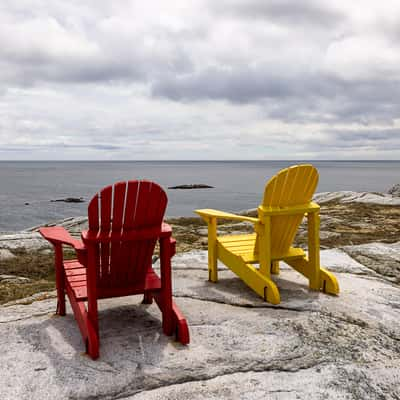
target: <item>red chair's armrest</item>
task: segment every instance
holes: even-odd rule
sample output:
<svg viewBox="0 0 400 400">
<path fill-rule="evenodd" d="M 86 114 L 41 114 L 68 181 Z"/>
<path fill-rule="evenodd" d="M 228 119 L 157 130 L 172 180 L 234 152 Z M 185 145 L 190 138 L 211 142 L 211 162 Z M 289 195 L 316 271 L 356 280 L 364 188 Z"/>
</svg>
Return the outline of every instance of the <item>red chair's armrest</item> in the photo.
<svg viewBox="0 0 400 400">
<path fill-rule="evenodd" d="M 72 247 L 77 251 L 82 251 L 86 250 L 84 244 L 79 240 L 73 238 L 65 228 L 56 226 L 54 227 L 43 227 L 39 229 L 40 234 L 47 240 L 54 245 L 59 245 L 63 244 L 68 245 Z"/>
<path fill-rule="evenodd" d="M 162 224 L 160 236 L 160 243 L 165 240 L 169 241 L 170 249 L 170 254 L 172 258 L 176 253 L 176 241 L 177 240 L 172 237 L 172 229 L 170 225 L 164 222 Z"/>
<path fill-rule="evenodd" d="M 158 225 L 157 227 L 141 228 L 124 231 L 94 231 L 88 230 L 82 231 L 81 236 L 83 243 L 100 243 L 98 242 L 109 243 L 115 241 L 125 241 L 159 239 L 164 239 L 172 236 L 172 230 L 171 226 L 165 223 L 162 223 L 161 228 Z"/>
<path fill-rule="evenodd" d="M 161 228 L 161 236 L 168 236 L 172 235 L 172 229 L 170 225 L 164 222 L 163 221 Z"/>
</svg>

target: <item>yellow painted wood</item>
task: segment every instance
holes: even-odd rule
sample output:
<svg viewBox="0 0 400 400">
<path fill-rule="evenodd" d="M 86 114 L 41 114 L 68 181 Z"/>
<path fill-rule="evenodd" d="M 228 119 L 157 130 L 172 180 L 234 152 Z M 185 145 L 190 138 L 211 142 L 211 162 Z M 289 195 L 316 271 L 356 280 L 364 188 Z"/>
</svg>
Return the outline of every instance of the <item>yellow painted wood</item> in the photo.
<svg viewBox="0 0 400 400">
<path fill-rule="evenodd" d="M 308 221 L 308 249 L 309 271 L 309 286 L 311 289 L 318 290 L 320 289 L 320 256 L 319 233 L 319 215 L 318 211 L 308 213 L 307 217 Z"/>
<path fill-rule="evenodd" d="M 244 257 L 249 257 L 251 256 L 254 261 L 259 261 L 258 252 L 254 252 L 255 249 L 257 249 L 257 239 L 255 234 L 249 234 L 247 235 L 243 235 L 221 236 L 217 238 L 218 243 L 222 245 L 228 250 L 234 253 Z M 292 258 L 300 258 L 305 256 L 305 252 L 300 248 L 296 248 L 290 247 L 286 253 L 282 254 L 271 254 L 272 261 L 281 260 Z"/>
<path fill-rule="evenodd" d="M 256 237 L 256 234 L 242 234 L 238 235 L 220 236 L 219 235 L 219 240 L 220 242 L 225 244 L 242 242 L 245 243 L 253 243 Z"/>
<path fill-rule="evenodd" d="M 275 207 L 265 207 L 262 205 L 259 206 L 258 209 L 261 221 L 262 221 L 264 216 L 287 216 L 299 214 L 304 214 L 310 212 L 316 211 L 320 209 L 320 206 L 314 202 L 309 203 L 297 206 Z"/>
<path fill-rule="evenodd" d="M 259 239 L 258 244 L 258 248 L 260 268 L 260 273 L 269 278 L 270 278 L 270 272 L 272 259 L 271 256 L 271 239 L 270 241 L 271 233 L 271 221 L 270 217 L 266 217 L 263 224 L 260 223 L 256 225 L 256 230 Z"/>
<path fill-rule="evenodd" d="M 280 304 L 280 295 L 277 287 L 273 281 L 262 274 L 253 266 L 250 264 L 245 263 L 245 261 L 239 257 L 228 251 L 221 246 L 218 249 L 219 259 L 233 271 L 245 283 L 260 296 L 266 301 L 273 304 Z"/>
<path fill-rule="evenodd" d="M 320 277 L 319 290 L 321 290 L 325 293 L 332 294 L 338 294 L 340 290 L 338 282 L 335 276 L 324 268 L 320 266 Z M 297 259 L 285 260 L 285 262 L 307 278 L 309 278 L 308 268 L 309 266 L 308 260 L 306 257 L 301 259 Z"/>
<path fill-rule="evenodd" d="M 278 275 L 280 271 L 279 265 L 279 261 L 275 260 L 277 261 L 272 261 L 271 272 L 271 274 Z"/>
<path fill-rule="evenodd" d="M 337 295 L 340 291 L 339 286 L 337 279 L 333 274 L 322 267 L 320 267 L 320 272 L 321 290 L 325 293 Z"/>
<path fill-rule="evenodd" d="M 213 282 L 218 282 L 217 256 L 217 221 L 215 217 L 210 217 L 208 223 L 208 260 L 209 280 Z"/>
<path fill-rule="evenodd" d="M 211 209 L 195 210 L 208 224 L 209 256 L 209 266 L 210 280 L 217 282 L 217 258 L 225 264 L 259 295 L 268 301 L 277 304 L 279 297 L 278 289 L 271 279 L 271 274 L 279 274 L 279 261 L 285 261 L 308 279 L 310 288 L 316 290 L 322 290 L 328 293 L 336 294 L 340 291 L 337 281 L 333 274 L 320 267 L 319 246 L 319 205 L 311 201 L 318 182 L 318 171 L 311 165 L 300 165 L 286 168 L 270 179 L 265 188 L 263 200 L 258 209 L 258 218 L 242 216 Z M 254 223 L 255 234 L 217 236 L 217 219 L 227 219 Z M 302 249 L 291 247 L 299 225 L 306 215 L 308 223 L 308 258 Z M 251 264 L 259 264 L 259 269 Z"/>
<path fill-rule="evenodd" d="M 233 220 L 246 221 L 255 223 L 259 220 L 256 218 L 245 216 L 238 215 L 221 211 L 212 209 L 199 209 L 194 211 L 203 218 L 216 217 L 216 218 Z"/>
</svg>

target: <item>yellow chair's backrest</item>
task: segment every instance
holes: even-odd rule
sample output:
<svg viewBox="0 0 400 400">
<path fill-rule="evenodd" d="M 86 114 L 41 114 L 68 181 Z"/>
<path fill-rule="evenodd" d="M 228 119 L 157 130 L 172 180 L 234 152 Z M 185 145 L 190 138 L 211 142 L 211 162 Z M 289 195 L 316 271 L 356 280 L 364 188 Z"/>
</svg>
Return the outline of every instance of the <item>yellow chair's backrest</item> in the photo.
<svg viewBox="0 0 400 400">
<path fill-rule="evenodd" d="M 269 180 L 265 188 L 262 206 L 266 208 L 273 207 L 288 207 L 306 204 L 310 202 L 317 186 L 319 177 L 317 169 L 309 164 L 304 165 L 292 166 L 282 170 L 276 175 Z M 271 249 L 272 255 L 279 255 L 284 254 L 289 250 L 304 215 L 295 215 L 293 216 L 275 216 L 271 218 Z"/>
</svg>

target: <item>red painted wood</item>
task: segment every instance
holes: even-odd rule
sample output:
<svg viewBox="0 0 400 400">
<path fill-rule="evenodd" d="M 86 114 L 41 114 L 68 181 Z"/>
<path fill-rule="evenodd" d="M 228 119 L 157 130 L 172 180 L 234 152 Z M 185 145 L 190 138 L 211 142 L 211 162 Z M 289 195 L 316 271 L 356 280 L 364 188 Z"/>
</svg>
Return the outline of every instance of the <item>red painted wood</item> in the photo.
<svg viewBox="0 0 400 400">
<path fill-rule="evenodd" d="M 99 356 L 99 336 L 97 299 L 140 294 L 144 294 L 144 300 L 150 303 L 153 297 L 162 312 L 163 330 L 168 336 L 175 332 L 179 341 L 184 344 L 189 343 L 189 333 L 186 321 L 172 299 L 171 266 L 171 258 L 175 253 L 175 241 L 171 236 L 171 227 L 162 222 L 167 203 L 167 197 L 161 187 L 154 183 L 146 181 L 117 182 L 114 186 L 109 186 L 93 197 L 88 209 L 89 230 L 81 234 L 83 242 L 72 238 L 62 227 L 41 228 L 40 233 L 55 246 L 56 252 L 56 267 L 59 271 L 57 281 L 58 304 L 57 313 L 65 313 L 65 299 L 63 304 L 64 293 L 67 294 L 89 355 L 94 359 Z M 66 244 L 75 248 L 79 260 L 62 261 L 61 244 Z M 160 243 L 160 276 L 152 269 L 151 260 L 157 239 Z"/>
<path fill-rule="evenodd" d="M 65 291 L 65 281 L 63 267 L 63 252 L 61 243 L 54 246 L 55 252 L 55 259 L 56 281 L 57 296 L 58 298 L 57 305 L 57 309 L 56 314 L 63 316 L 66 314 Z"/>
<path fill-rule="evenodd" d="M 152 205 L 159 202 L 159 198 L 161 194 L 161 189 L 157 184 L 147 181 L 141 181 L 139 186 L 134 223 L 134 227 L 137 229 L 143 229 L 153 227 L 160 227 L 163 215 L 158 215 L 158 209 L 155 213 L 152 209 Z M 151 265 L 151 257 L 155 246 L 156 240 L 148 240 L 147 242 L 143 242 L 136 250 L 134 256 L 134 268 L 132 272 L 135 278 L 139 280 L 144 280 L 147 270 Z"/>
<path fill-rule="evenodd" d="M 87 313 L 83 302 L 79 302 L 75 295 L 75 294 L 70 285 L 66 285 L 66 292 L 68 296 L 75 318 L 77 322 L 83 338 L 85 342 L 88 335 L 87 330 Z"/>
<path fill-rule="evenodd" d="M 129 181 L 127 185 L 128 187 L 127 192 L 125 209 L 123 226 L 125 232 L 133 228 L 134 228 L 134 220 L 136 209 L 137 200 L 139 184 L 139 181 Z"/>
<path fill-rule="evenodd" d="M 100 193 L 101 213 L 100 229 L 104 232 L 110 232 L 111 222 L 112 197 L 112 191 L 113 187 L 112 186 L 108 186 L 103 189 L 102 189 Z"/>
<path fill-rule="evenodd" d="M 39 229 L 40 234 L 46 239 L 54 245 L 61 244 L 65 244 L 74 247 L 75 250 L 79 251 L 85 248 L 81 241 L 73 238 L 65 228 L 56 226 L 54 227 L 43 227 Z"/>
<path fill-rule="evenodd" d="M 110 258 L 110 286 L 118 286 L 119 282 L 123 282 L 122 272 L 124 268 L 123 260 L 121 257 L 121 242 L 120 238 L 122 229 L 125 204 L 126 182 L 119 182 L 114 185 L 113 197 L 112 226 L 111 240 L 112 239 L 110 250 L 111 253 Z M 114 236 L 116 240 L 112 240 Z"/>
<path fill-rule="evenodd" d="M 114 185 L 113 209 L 112 230 L 114 232 L 120 232 L 122 228 L 123 219 L 125 207 L 126 182 L 119 182 Z"/>
<path fill-rule="evenodd" d="M 171 244 L 168 238 L 162 238 L 160 241 L 160 265 L 162 266 L 160 270 L 161 274 L 161 280 L 162 288 L 161 292 L 163 307 L 162 311 L 163 315 L 163 330 L 166 335 L 171 335 L 173 331 L 172 300 L 172 293 L 171 270 Z"/>
<path fill-rule="evenodd" d="M 89 229 L 92 231 L 97 231 L 99 228 L 99 196 L 97 193 L 92 199 L 89 204 L 88 209 L 88 221 Z"/>
<path fill-rule="evenodd" d="M 106 186 L 100 193 L 101 214 L 100 227 L 100 231 L 104 236 L 108 238 L 110 232 L 111 222 L 112 193 L 112 186 Z M 101 285 L 109 285 L 110 283 L 109 277 L 110 255 L 110 246 L 109 242 L 100 242 L 100 255 L 101 253 L 100 263 L 101 267 L 99 272 L 99 276 Z"/>
<path fill-rule="evenodd" d="M 135 216 L 134 225 L 135 228 L 140 228 L 145 227 L 151 225 L 147 219 L 148 205 L 150 200 L 151 182 L 145 181 L 140 181 L 139 190 L 137 201 Z"/>
<path fill-rule="evenodd" d="M 122 231 L 124 235 L 129 235 L 134 228 L 134 221 L 136 209 L 137 200 L 139 185 L 139 181 L 129 181 L 127 184 L 127 189 L 125 207 L 123 225 L 123 229 Z M 122 279 L 126 282 L 132 282 L 134 279 L 133 267 L 132 266 L 133 262 L 136 258 L 136 247 L 127 237 L 126 240 L 123 240 L 121 246 L 121 259 L 124 264 L 124 267 L 122 273 Z M 134 240 L 132 237 L 132 241 Z"/>
</svg>

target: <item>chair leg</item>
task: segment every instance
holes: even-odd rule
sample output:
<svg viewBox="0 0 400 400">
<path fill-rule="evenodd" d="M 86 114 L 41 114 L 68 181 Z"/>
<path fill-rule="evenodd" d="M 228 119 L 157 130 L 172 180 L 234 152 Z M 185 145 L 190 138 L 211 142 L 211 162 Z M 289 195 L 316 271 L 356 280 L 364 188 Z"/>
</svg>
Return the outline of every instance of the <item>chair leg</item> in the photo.
<svg viewBox="0 0 400 400">
<path fill-rule="evenodd" d="M 87 325 L 88 331 L 88 336 L 86 340 L 86 353 L 94 360 L 98 358 L 99 356 L 99 337 L 98 330 L 95 329 L 89 320 Z"/>
<path fill-rule="evenodd" d="M 308 261 L 307 276 L 309 280 L 309 288 L 313 290 L 320 290 L 320 283 L 321 279 L 320 274 L 320 245 L 319 236 L 320 220 L 318 212 L 307 213 L 308 229 Z"/>
<path fill-rule="evenodd" d="M 145 291 L 144 294 L 142 302 L 142 304 L 152 304 L 153 302 L 153 297 L 150 291 Z"/>
<path fill-rule="evenodd" d="M 161 289 L 159 293 L 157 293 L 157 297 L 153 295 L 162 313 L 162 319 L 163 333 L 169 336 L 172 335 L 173 331 L 172 308 L 172 288 L 171 265 L 171 259 L 173 252 L 173 245 L 170 238 L 162 238 L 160 241 L 160 259 Z"/>
<path fill-rule="evenodd" d="M 168 336 L 172 335 L 174 331 L 174 326 L 172 306 L 172 297 L 169 302 L 166 298 L 165 293 L 159 291 L 157 292 L 153 292 L 152 295 L 162 314 L 162 321 L 163 333 Z"/>
<path fill-rule="evenodd" d="M 330 272 L 323 268 L 319 268 L 319 282 L 317 286 L 310 288 L 316 290 L 321 290 L 326 293 L 333 294 L 339 294 L 339 287 L 338 282 L 335 276 Z M 307 258 L 300 259 L 286 260 L 287 263 L 304 276 L 311 281 L 312 266 L 309 262 Z"/>
<path fill-rule="evenodd" d="M 55 248 L 55 271 L 56 279 L 57 299 L 57 303 L 56 314 L 62 316 L 66 316 L 65 288 L 65 275 L 63 261 L 62 245 L 57 245 Z"/>
<path fill-rule="evenodd" d="M 278 275 L 279 275 L 280 270 L 279 267 L 279 261 L 272 261 L 271 266 L 271 274 Z"/>
<path fill-rule="evenodd" d="M 222 260 L 241 280 L 266 301 L 272 304 L 280 304 L 280 296 L 279 291 L 275 283 L 268 277 L 263 274 L 256 268 L 252 264 L 248 264 L 240 257 L 236 257 L 231 258 L 231 263 L 226 259 Z M 223 255 L 226 253 L 222 253 Z"/>
<path fill-rule="evenodd" d="M 189 344 L 190 340 L 188 325 L 186 320 L 174 302 L 173 303 L 173 315 L 175 328 L 176 338 L 177 341 L 184 345 Z"/>
<path fill-rule="evenodd" d="M 321 284 L 321 288 L 324 293 L 334 294 L 338 294 L 339 292 L 339 286 L 338 282 L 336 278 L 332 273 L 328 271 L 323 268 L 320 269 Z"/>
<path fill-rule="evenodd" d="M 217 229 L 216 218 L 210 218 L 208 225 L 208 261 L 209 281 L 214 282 L 218 282 L 217 251 Z"/>
<path fill-rule="evenodd" d="M 63 294 L 57 293 L 58 300 L 57 301 L 56 314 L 61 316 L 65 316 L 66 314 L 66 309 L 65 294 Z M 59 292 L 58 290 L 57 292 Z"/>
</svg>

